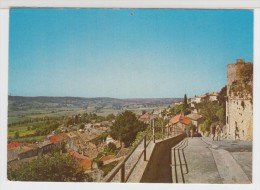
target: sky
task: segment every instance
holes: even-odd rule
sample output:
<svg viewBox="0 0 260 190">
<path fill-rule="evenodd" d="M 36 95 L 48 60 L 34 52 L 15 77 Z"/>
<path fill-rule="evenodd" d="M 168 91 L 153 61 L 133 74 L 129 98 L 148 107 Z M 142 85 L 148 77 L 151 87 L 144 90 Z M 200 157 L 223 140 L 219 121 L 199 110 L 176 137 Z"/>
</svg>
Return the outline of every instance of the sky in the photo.
<svg viewBox="0 0 260 190">
<path fill-rule="evenodd" d="M 18 96 L 67 96 L 90 97 L 137 98 L 181 98 L 186 94 L 190 97 L 208 92 L 218 91 L 227 84 L 227 64 L 235 63 L 236 59 L 242 58 L 249 62 L 253 62 L 253 12 L 249 10 L 185 10 L 163 9 L 10 9 L 9 57 L 9 94 Z"/>
</svg>

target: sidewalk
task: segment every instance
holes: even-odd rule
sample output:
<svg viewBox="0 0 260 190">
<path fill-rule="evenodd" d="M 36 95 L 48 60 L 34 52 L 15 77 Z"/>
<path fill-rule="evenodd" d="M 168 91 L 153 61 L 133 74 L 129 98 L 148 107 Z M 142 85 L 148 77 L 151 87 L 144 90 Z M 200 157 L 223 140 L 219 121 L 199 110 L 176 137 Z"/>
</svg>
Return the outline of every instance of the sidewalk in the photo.
<svg viewBox="0 0 260 190">
<path fill-rule="evenodd" d="M 215 142 L 205 138 L 196 137 L 192 138 L 186 138 L 188 145 L 183 149 L 183 153 L 178 154 L 177 158 L 174 163 L 173 148 L 172 151 L 172 164 L 177 166 L 177 173 L 173 166 L 172 169 L 173 182 L 176 182 L 176 172 L 177 176 L 178 183 L 192 183 L 225 184 L 247 184 L 251 183 L 252 173 L 252 163 L 250 167 L 250 158 L 252 158 L 249 151 L 242 152 L 245 156 L 241 158 L 241 151 L 239 152 L 230 152 L 226 150 L 233 150 L 233 146 L 234 142 L 229 142 L 221 141 Z M 239 151 L 242 146 L 242 150 L 246 150 L 250 149 L 250 142 L 247 147 L 247 143 L 240 147 L 237 143 L 234 149 Z M 182 178 L 181 179 L 180 174 L 183 174 Z"/>
</svg>

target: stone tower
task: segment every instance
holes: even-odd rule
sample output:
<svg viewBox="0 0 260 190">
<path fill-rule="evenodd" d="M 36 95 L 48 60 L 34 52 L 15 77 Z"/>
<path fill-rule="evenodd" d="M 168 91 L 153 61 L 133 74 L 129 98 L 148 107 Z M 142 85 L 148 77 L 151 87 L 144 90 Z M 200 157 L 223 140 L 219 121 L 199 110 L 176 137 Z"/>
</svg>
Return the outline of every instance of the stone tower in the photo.
<svg viewBox="0 0 260 190">
<path fill-rule="evenodd" d="M 253 63 L 246 63 L 244 59 L 239 59 L 233 64 L 228 64 L 227 69 L 227 90 L 226 113 L 226 122 L 228 137 L 235 140 L 235 132 L 236 128 L 238 129 L 239 139 L 242 140 L 252 140 L 253 136 Z"/>
</svg>

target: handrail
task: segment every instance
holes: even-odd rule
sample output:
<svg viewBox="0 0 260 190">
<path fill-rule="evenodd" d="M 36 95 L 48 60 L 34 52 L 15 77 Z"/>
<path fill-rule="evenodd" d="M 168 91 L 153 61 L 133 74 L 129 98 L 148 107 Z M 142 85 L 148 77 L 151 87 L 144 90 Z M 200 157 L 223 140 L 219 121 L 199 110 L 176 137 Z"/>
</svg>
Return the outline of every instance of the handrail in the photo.
<svg viewBox="0 0 260 190">
<path fill-rule="evenodd" d="M 143 153 L 145 152 L 146 155 L 146 149 L 149 143 L 147 145 L 146 144 L 146 140 L 147 134 L 145 134 L 142 138 L 134 147 L 127 155 L 122 162 L 117 165 L 114 169 L 113 171 L 107 179 L 106 180 L 106 176 L 104 180 L 106 182 L 110 182 L 115 176 L 119 171 L 121 168 L 121 182 L 125 182 L 126 181 L 125 178 L 125 164 L 126 162 L 136 149 L 141 143 L 143 140 L 144 142 L 144 149 L 138 159 L 138 162 L 140 158 Z M 129 178 L 129 174 L 128 173 L 127 179 Z M 132 174 L 132 169 L 130 170 Z M 152 140 L 148 141 L 150 142 Z M 145 156 L 144 159 L 146 159 Z M 134 166 L 133 169 L 135 166 L 134 164 Z"/>
<path fill-rule="evenodd" d="M 103 180 L 104 182 L 108 182 L 112 181 L 112 180 L 118 173 L 120 169 L 121 171 L 121 183 L 127 182 L 134 169 L 142 156 L 143 154 L 144 160 L 145 162 L 146 160 L 146 154 L 147 150 L 146 150 L 151 141 L 153 141 L 155 144 L 155 135 L 154 128 L 158 128 L 154 126 L 153 129 L 153 134 L 150 139 L 148 143 L 146 142 L 147 138 L 147 133 L 144 135 L 134 147 L 127 155 L 122 162 L 119 163 Z M 142 142 L 143 140 L 144 142 L 144 148 L 138 157 L 137 161 L 135 162 L 131 168 L 126 177 L 125 164 L 129 158 L 134 152 L 137 148 Z"/>
</svg>

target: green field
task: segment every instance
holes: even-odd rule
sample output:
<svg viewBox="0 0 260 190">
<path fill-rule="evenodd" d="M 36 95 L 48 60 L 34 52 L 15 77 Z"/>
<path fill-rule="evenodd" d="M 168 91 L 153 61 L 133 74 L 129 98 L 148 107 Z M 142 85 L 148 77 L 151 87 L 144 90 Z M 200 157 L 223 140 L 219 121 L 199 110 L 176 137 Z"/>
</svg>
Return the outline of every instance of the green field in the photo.
<svg viewBox="0 0 260 190">
<path fill-rule="evenodd" d="M 90 113 L 94 113 L 98 116 L 106 117 L 107 115 L 112 114 L 116 115 L 126 110 L 128 110 L 138 114 L 144 111 L 149 111 L 156 110 L 168 107 L 173 101 L 177 101 L 180 99 L 126 99 L 104 98 L 91 98 L 69 97 L 31 97 L 9 96 L 8 115 L 8 140 L 37 141 L 44 139 L 44 134 L 49 133 L 48 128 L 51 122 L 58 122 L 58 125 L 64 125 L 68 119 L 78 114 Z M 19 133 L 19 138 L 14 140 L 15 134 Z M 45 133 L 38 132 L 45 129 Z M 50 123 L 46 123 L 48 120 Z M 50 130 L 56 130 L 56 128 Z"/>
</svg>

